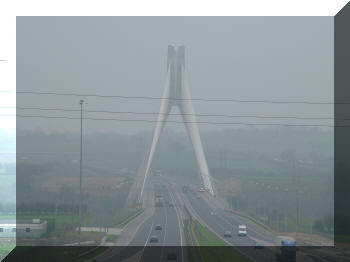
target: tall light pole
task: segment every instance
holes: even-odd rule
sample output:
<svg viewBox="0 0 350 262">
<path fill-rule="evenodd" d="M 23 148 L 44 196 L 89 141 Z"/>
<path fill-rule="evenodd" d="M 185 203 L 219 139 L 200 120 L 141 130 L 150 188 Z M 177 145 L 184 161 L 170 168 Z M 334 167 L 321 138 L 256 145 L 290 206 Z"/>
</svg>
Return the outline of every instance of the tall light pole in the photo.
<svg viewBox="0 0 350 262">
<path fill-rule="evenodd" d="M 296 225 L 295 240 L 297 241 L 298 236 L 299 224 L 299 179 L 298 179 L 299 177 L 297 173 L 296 160 L 297 159 L 294 159 L 293 164 L 293 169 L 295 177 L 296 195 Z"/>
<path fill-rule="evenodd" d="M 83 106 L 84 100 L 80 100 L 81 114 L 81 120 L 80 145 L 80 171 L 79 190 L 79 234 L 78 232 L 79 238 L 79 247 L 81 244 L 81 225 L 82 201 L 82 139 L 83 121 Z"/>
</svg>

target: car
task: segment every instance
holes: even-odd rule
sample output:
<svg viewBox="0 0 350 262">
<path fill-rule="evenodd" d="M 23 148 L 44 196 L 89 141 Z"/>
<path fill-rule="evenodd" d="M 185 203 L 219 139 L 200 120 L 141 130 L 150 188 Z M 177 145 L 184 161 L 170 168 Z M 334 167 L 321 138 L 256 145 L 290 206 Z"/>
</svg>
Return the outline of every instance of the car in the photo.
<svg viewBox="0 0 350 262">
<path fill-rule="evenodd" d="M 230 231 L 225 231 L 224 233 L 224 237 L 232 237 L 232 235 Z"/>
<path fill-rule="evenodd" d="M 158 242 L 158 237 L 154 235 L 152 237 L 151 235 L 150 242 Z"/>
<path fill-rule="evenodd" d="M 198 195 L 197 193 L 196 198 L 199 199 L 200 197 L 199 193 Z"/>
<path fill-rule="evenodd" d="M 238 228 L 238 236 L 246 236 L 247 234 L 247 229 L 246 225 L 239 225 Z"/>
<path fill-rule="evenodd" d="M 175 253 L 168 253 L 167 256 L 167 260 L 169 260 L 173 261 L 177 260 L 177 254 Z"/>
<path fill-rule="evenodd" d="M 162 226 L 159 224 L 155 226 L 155 230 L 162 230 Z"/>
<path fill-rule="evenodd" d="M 214 215 L 214 212 L 212 211 L 209 213 L 212 215 Z"/>
<path fill-rule="evenodd" d="M 169 204 L 169 207 L 174 207 L 174 205 L 171 201 Z"/>
<path fill-rule="evenodd" d="M 264 249 L 264 243 L 260 242 L 256 242 L 255 247 L 255 249 Z"/>
</svg>

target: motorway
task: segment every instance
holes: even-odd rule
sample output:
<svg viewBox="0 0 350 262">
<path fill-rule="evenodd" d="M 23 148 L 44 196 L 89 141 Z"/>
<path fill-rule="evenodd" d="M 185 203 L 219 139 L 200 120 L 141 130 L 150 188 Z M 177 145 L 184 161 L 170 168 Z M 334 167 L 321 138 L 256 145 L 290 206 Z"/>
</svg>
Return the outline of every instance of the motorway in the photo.
<svg viewBox="0 0 350 262">
<path fill-rule="evenodd" d="M 253 261 L 275 261 L 275 252 L 267 248 L 260 250 L 254 248 L 257 241 L 264 242 L 271 241 L 271 235 L 264 236 L 258 233 L 261 229 L 252 228 L 250 224 L 247 229 L 249 235 L 245 236 L 238 236 L 238 225 L 243 224 L 247 225 L 249 223 L 243 223 L 237 220 L 232 216 L 223 211 L 222 209 L 211 206 L 204 199 L 204 193 L 199 194 L 200 198 L 197 198 L 195 191 L 190 191 L 182 196 L 187 198 L 196 218 L 230 246 L 234 246 L 237 251 L 241 253 L 249 259 Z M 224 231 L 231 231 L 233 237 L 224 237 Z M 181 198 L 181 192 L 177 191 L 177 193 Z"/>
<path fill-rule="evenodd" d="M 168 203 L 176 204 L 169 187 L 165 184 L 155 183 L 150 184 L 147 189 L 154 191 L 151 196 L 160 195 L 164 198 L 164 205 L 160 207 L 148 206 L 147 210 L 151 210 L 152 214 L 146 217 L 141 221 L 136 223 L 130 227 L 130 232 L 132 227 L 137 227 L 136 231 L 132 235 L 129 242 L 126 247 L 121 249 L 116 247 L 113 255 L 105 259 L 98 259 L 98 261 L 112 262 L 119 261 L 151 262 L 163 261 L 167 261 L 169 254 L 176 254 L 176 261 L 185 261 L 185 255 L 182 246 L 186 245 L 183 234 L 183 226 L 178 206 L 170 207 Z M 157 242 L 151 242 L 150 239 L 154 236 L 156 236 L 158 240 Z M 119 244 L 126 245 L 123 239 L 122 239 L 116 243 Z M 161 225 L 162 229 L 160 230 L 155 229 L 156 225 Z M 150 204 L 154 205 L 154 201 Z"/>
<path fill-rule="evenodd" d="M 275 254 L 273 251 L 266 249 L 262 251 L 254 249 L 257 240 L 266 242 L 271 241 L 271 235 L 264 236 L 260 228 L 255 229 L 249 228 L 249 236 L 240 238 L 237 234 L 238 226 L 242 221 L 238 221 L 233 217 L 222 210 L 222 209 L 211 206 L 209 202 L 204 200 L 205 192 L 201 193 L 201 197 L 197 199 L 195 191 L 191 191 L 186 194 L 182 192 L 181 188 L 172 183 L 162 180 L 162 182 L 154 184 L 154 194 L 163 196 L 165 202 L 172 202 L 176 207 L 170 207 L 166 204 L 162 207 L 156 207 L 153 215 L 146 220 L 142 224 L 129 245 L 132 246 L 139 246 L 143 247 L 138 261 L 165 261 L 168 253 L 176 253 L 178 257 L 178 261 L 184 260 L 181 247 L 186 244 L 182 238 L 183 225 L 177 210 L 181 208 L 185 205 L 192 211 L 197 219 L 228 244 L 240 249 L 238 251 L 245 255 L 253 261 L 275 261 Z M 232 238 L 223 238 L 223 233 L 228 230 L 232 232 Z M 151 236 L 157 236 L 158 242 L 150 242 Z M 155 230 L 156 225 L 162 225 L 162 230 Z"/>
<path fill-rule="evenodd" d="M 172 196 L 170 195 L 169 188 L 163 184 L 154 184 L 154 190 L 156 195 L 161 195 L 164 199 L 164 207 L 156 207 L 153 215 L 145 221 L 136 234 L 133 240 L 131 241 L 130 246 L 143 246 L 144 248 L 140 261 L 164 261 L 169 253 L 174 253 L 178 256 L 178 261 L 182 261 L 182 251 L 181 246 L 183 246 L 182 229 L 181 223 L 175 207 L 169 207 L 168 203 L 173 202 Z M 154 236 L 158 237 L 158 242 L 150 242 L 150 239 Z M 162 229 L 158 230 L 155 229 L 156 225 L 161 225 Z"/>
<path fill-rule="evenodd" d="M 206 192 L 199 193 L 193 190 L 189 191 L 185 194 L 178 187 L 174 186 L 177 196 L 190 210 L 195 219 L 196 219 L 219 237 L 235 250 L 253 262 L 265 262 L 276 261 L 276 255 L 275 255 L 279 248 L 275 237 L 272 233 L 245 218 L 229 213 L 225 212 L 222 206 L 211 196 Z M 302 262 L 307 262 L 314 261 L 308 256 L 301 253 L 297 253 L 297 261 Z M 247 236 L 242 237 L 238 235 L 238 225 L 242 225 L 242 224 L 247 226 Z M 265 244 L 265 249 L 256 249 L 255 246 L 257 242 Z M 224 231 L 232 231 L 232 237 L 224 237 Z"/>
<path fill-rule="evenodd" d="M 149 206 L 145 212 L 149 211 L 147 216 L 137 218 L 134 226 L 127 227 L 124 231 L 132 231 L 128 228 L 134 228 L 132 233 L 128 242 L 124 242 L 127 247 L 107 259 L 99 259 L 98 261 L 114 262 L 117 261 L 135 261 L 139 262 L 158 261 L 167 261 L 168 254 L 176 254 L 178 261 L 187 261 L 187 249 L 181 248 L 186 245 L 183 229 L 184 211 L 184 205 L 190 211 L 191 215 L 234 249 L 252 261 L 276 261 L 275 257 L 276 247 L 267 247 L 263 249 L 255 249 L 256 242 L 262 242 L 267 246 L 271 243 L 276 243 L 273 234 L 245 218 L 239 217 L 233 214 L 225 212 L 223 208 L 214 201 L 215 199 L 205 192 L 199 193 L 193 190 L 183 193 L 180 187 L 174 183 L 161 179 L 156 182 L 151 183 L 148 189 L 151 196 Z M 238 224 L 243 224 L 247 225 L 248 236 L 243 237 L 237 236 Z M 161 207 L 154 207 L 154 195 L 159 195 L 163 197 L 165 204 Z M 228 230 L 232 232 L 232 237 L 224 238 L 224 232 Z M 153 236 L 157 236 L 158 242 L 151 242 L 150 240 Z M 161 225 L 162 229 L 158 230 L 155 229 L 156 225 Z M 174 203 L 173 208 L 167 203 Z"/>
</svg>

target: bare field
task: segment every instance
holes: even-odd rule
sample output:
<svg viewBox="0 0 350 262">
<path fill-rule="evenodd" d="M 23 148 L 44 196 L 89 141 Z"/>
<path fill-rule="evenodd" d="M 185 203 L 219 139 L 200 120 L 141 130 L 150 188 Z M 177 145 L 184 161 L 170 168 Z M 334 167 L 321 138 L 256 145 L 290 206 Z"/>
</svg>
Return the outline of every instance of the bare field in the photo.
<svg viewBox="0 0 350 262">
<path fill-rule="evenodd" d="M 228 193 L 234 195 L 235 195 L 241 192 L 242 188 L 241 183 L 238 179 L 234 179 L 228 178 L 230 179 L 224 179 L 216 180 L 215 183 L 216 186 L 219 191 L 225 194 Z"/>
<path fill-rule="evenodd" d="M 118 190 L 125 181 L 126 179 L 123 177 L 116 177 L 104 176 L 100 176 L 88 177 L 83 178 L 84 189 L 92 192 L 96 192 L 99 190 Z M 40 181 L 38 186 L 43 190 L 47 190 L 53 192 L 57 192 L 63 187 L 73 189 L 79 189 L 79 174 L 75 177 L 68 177 L 64 176 L 60 177 L 54 176 L 45 177 L 45 179 L 41 179 L 39 178 L 35 181 Z"/>
</svg>

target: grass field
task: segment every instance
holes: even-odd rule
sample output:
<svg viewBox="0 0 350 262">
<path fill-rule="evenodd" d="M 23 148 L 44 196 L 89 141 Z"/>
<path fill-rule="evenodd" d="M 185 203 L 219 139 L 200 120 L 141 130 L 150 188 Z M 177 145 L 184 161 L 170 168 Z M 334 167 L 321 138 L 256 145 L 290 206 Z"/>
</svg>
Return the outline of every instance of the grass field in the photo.
<svg viewBox="0 0 350 262">
<path fill-rule="evenodd" d="M 122 228 L 138 215 L 142 213 L 143 210 L 142 209 L 134 208 L 125 208 L 117 211 L 113 217 L 111 225 L 111 227 L 115 227 Z"/>
<path fill-rule="evenodd" d="M 18 215 L 17 220 L 24 220 L 28 219 L 39 218 L 42 220 L 47 220 L 48 224 L 47 229 L 47 233 L 42 237 L 46 238 L 49 243 L 51 240 L 61 242 L 74 242 L 78 241 L 78 232 L 75 230 L 78 225 L 78 217 L 74 215 L 69 214 L 49 215 L 34 215 L 36 214 L 28 215 Z M 81 232 L 81 241 L 90 241 L 92 240 L 99 244 L 101 239 L 106 233 L 94 232 Z M 82 226 L 85 226 L 88 222 L 88 217 L 82 218 Z"/>
<path fill-rule="evenodd" d="M 0 259 L 6 256 L 13 250 L 14 247 L 15 249 L 15 245 L 11 244 L 4 244 L 0 243 Z"/>
<path fill-rule="evenodd" d="M 15 220 L 16 219 L 16 215 L 15 214 L 13 215 L 0 215 L 0 220 Z"/>
<path fill-rule="evenodd" d="M 17 261 L 16 259 L 22 260 L 24 256 L 25 257 L 30 257 L 30 261 L 43 262 L 48 262 L 46 261 L 55 262 L 59 262 L 63 261 L 68 262 L 82 262 L 94 257 L 102 253 L 108 249 L 108 247 L 99 247 L 92 251 L 92 252 L 80 257 L 78 256 L 90 250 L 95 247 L 80 247 L 74 246 L 76 247 L 17 247 L 13 255 L 10 256 L 13 261 Z"/>
<path fill-rule="evenodd" d="M 116 236 L 114 235 L 112 235 L 108 234 L 106 240 L 106 242 L 113 242 L 115 240 Z"/>
<path fill-rule="evenodd" d="M 24 220 L 36 218 L 40 218 L 42 220 L 47 220 L 48 224 L 48 228 L 47 232 L 43 237 L 48 239 L 44 241 L 50 242 L 53 241 L 56 243 L 64 242 L 65 243 L 78 242 L 78 232 L 75 230 L 78 225 L 78 219 L 77 215 L 73 214 L 44 215 L 40 214 L 19 214 L 16 219 L 20 220 Z M 138 215 L 143 211 L 142 209 L 132 208 L 124 208 L 116 211 L 115 215 L 113 217 L 112 222 L 108 227 L 115 227 L 122 228 L 134 218 Z M 89 241 L 93 240 L 98 244 L 102 237 L 107 233 L 99 232 L 81 232 L 81 241 Z M 90 217 L 87 215 L 82 218 L 82 226 L 88 226 Z M 15 216 L 3 216 L 0 218 L 6 219 L 15 218 Z"/>
</svg>

